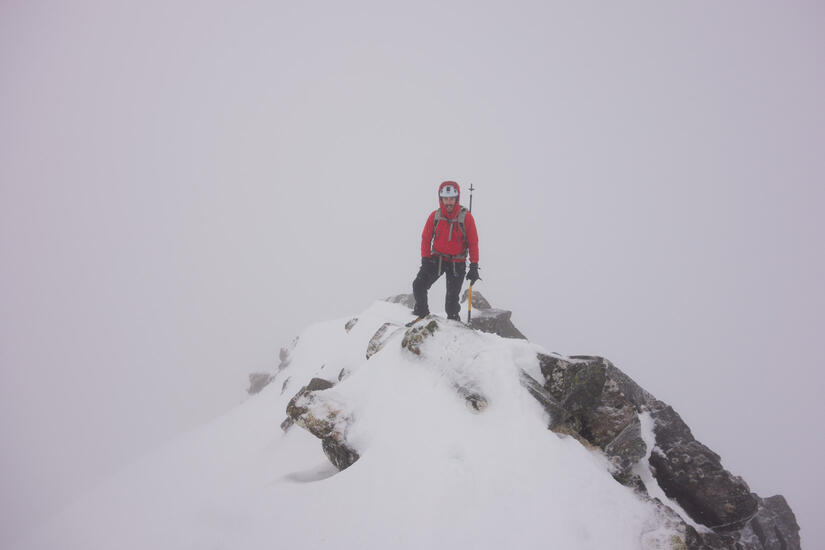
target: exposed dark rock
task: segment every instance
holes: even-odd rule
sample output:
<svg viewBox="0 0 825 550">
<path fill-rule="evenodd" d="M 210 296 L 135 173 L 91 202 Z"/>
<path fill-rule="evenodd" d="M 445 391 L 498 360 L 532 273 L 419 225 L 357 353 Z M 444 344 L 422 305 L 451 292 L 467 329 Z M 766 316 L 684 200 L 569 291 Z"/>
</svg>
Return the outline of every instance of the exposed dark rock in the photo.
<svg viewBox="0 0 825 550">
<path fill-rule="evenodd" d="M 746 550 L 800 550 L 801 544 L 799 533 L 800 528 L 792 511 L 783 496 L 778 495 L 765 499 L 758 499 L 758 510 L 755 516 L 745 525 L 740 534 L 740 541 Z"/>
<path fill-rule="evenodd" d="M 637 462 L 645 457 L 647 451 L 647 447 L 642 437 L 640 421 L 636 418 L 604 448 L 606 454 L 616 469 L 614 476 L 621 479 L 628 479 L 629 471 Z"/>
<path fill-rule="evenodd" d="M 642 437 L 638 415 L 647 410 L 653 419 L 656 446 L 649 459 L 653 475 L 666 494 L 683 508 L 693 520 L 715 530 L 712 534 L 688 533 L 685 543 L 692 549 L 779 550 L 786 547 L 791 548 L 798 531 L 792 511 L 780 501 L 772 501 L 780 512 L 772 514 L 769 506 L 757 508 L 758 498 L 741 478 L 734 476 L 722 467 L 720 457 L 695 439 L 687 426 L 671 407 L 656 399 L 608 361 L 600 357 L 586 356 L 563 357 L 539 354 L 539 364 L 545 380 L 543 388 L 569 416 L 562 424 L 553 427 L 555 432 L 575 434 L 604 452 L 615 466 L 614 477 L 626 486 L 639 488 L 631 469 L 646 454 L 647 448 Z M 750 536 L 750 542 L 737 542 L 740 528 L 743 537 Z M 765 541 L 766 546 L 753 546 L 753 540 Z M 530 392 L 543 404 L 543 398 L 535 392 Z"/>
<path fill-rule="evenodd" d="M 478 291 L 474 289 L 472 300 L 472 310 L 488 310 L 493 308 L 486 298 Z M 469 288 L 464 290 L 461 300 L 462 305 L 467 302 L 469 295 Z"/>
<path fill-rule="evenodd" d="M 545 378 L 545 387 L 558 401 L 564 398 L 564 373 L 567 367 L 572 363 L 559 357 L 539 353 L 537 356 L 542 374 Z"/>
<path fill-rule="evenodd" d="M 472 299 L 472 313 L 470 325 L 474 329 L 508 338 L 527 339 L 513 324 L 511 320 L 512 311 L 493 308 L 488 300 L 478 291 L 474 289 Z M 462 304 L 467 303 L 469 296 L 469 289 L 465 289 L 461 299 Z"/>
<path fill-rule="evenodd" d="M 684 524 L 685 538 L 685 543 L 688 550 L 749 550 L 739 546 L 733 537 L 726 535 L 721 535 L 713 532 L 707 533 L 699 533 L 690 525 Z"/>
<path fill-rule="evenodd" d="M 757 497 L 751 493 L 747 484 L 739 477 L 735 477 L 721 466 L 720 457 L 705 446 L 694 439 L 689 428 L 672 408 L 668 406 L 650 414 L 655 420 L 654 428 L 657 446 L 650 458 L 656 479 L 667 495 L 678 503 L 694 520 L 722 533 L 739 529 L 755 515 L 758 506 Z"/>
<path fill-rule="evenodd" d="M 641 497 L 656 506 L 659 520 L 656 530 L 642 536 L 643 548 L 665 548 L 669 550 L 749 550 L 737 545 L 737 541 L 731 536 L 712 533 L 700 533 L 690 525 L 684 522 L 681 517 L 657 498 L 651 498 L 644 493 L 640 493 Z"/>
<path fill-rule="evenodd" d="M 385 299 L 387 302 L 400 304 L 405 306 L 411 309 L 413 309 L 415 305 L 415 298 L 413 294 L 399 294 Z"/>
<path fill-rule="evenodd" d="M 286 391 L 286 390 L 291 380 L 291 377 L 287 377 L 284 381 L 282 385 L 281 395 L 282 394 Z"/>
<path fill-rule="evenodd" d="M 484 332 L 496 334 L 503 337 L 508 338 L 527 339 L 513 324 L 511 320 L 511 311 L 492 308 L 474 311 L 471 317 L 470 327 Z"/>
<path fill-rule="evenodd" d="M 345 328 L 346 332 L 350 332 L 351 329 L 357 324 L 358 320 L 358 318 L 354 318 L 350 320 L 345 324 Z"/>
<path fill-rule="evenodd" d="M 538 354 L 541 376 L 538 381 L 525 371 L 520 372 L 521 384 L 549 414 L 549 428 L 563 437 L 569 435 L 590 449 L 602 451 L 613 465 L 612 474 L 616 480 L 656 505 L 668 529 L 654 529 L 643 535 L 644 547 L 678 550 L 800 550 L 799 527 L 792 511 L 782 495 L 764 499 L 752 493 L 746 483 L 723 468 L 719 456 L 694 438 L 689 428 L 673 409 L 647 392 L 609 361 L 601 357 Z M 323 452 L 340 471 L 359 459 L 358 452 L 347 443 L 346 434 L 352 418 L 337 392 L 327 392 L 336 383 L 315 377 L 295 395 L 287 406 L 288 417 L 280 426 L 286 432 L 296 423 L 321 440 Z M 408 329 L 385 322 L 370 340 L 366 352 L 367 360 L 382 349 L 390 338 L 404 330 L 401 347 L 418 357 L 424 353 L 422 343 L 434 336 L 443 320 L 432 316 Z M 471 328 L 512 338 L 525 338 L 510 322 L 511 312 L 494 308 L 476 290 L 473 294 L 473 317 Z M 681 506 L 693 521 L 709 527 L 711 531 L 698 532 L 658 499 L 651 499 L 635 468 L 648 454 L 651 473 L 666 495 Z M 445 372 L 446 380 L 474 412 L 483 412 L 488 405 L 484 392 L 473 386 L 472 377 L 463 372 Z M 249 393 L 257 393 L 276 377 L 266 373 L 252 373 Z M 643 437 L 642 426 L 647 426 L 647 413 L 652 420 L 655 445 L 651 452 Z M 279 371 L 288 367 L 297 339 L 281 350 Z M 413 308 L 415 298 L 410 294 L 402 294 L 386 300 Z M 337 375 L 337 381 L 345 380 L 349 373 L 343 367 Z M 345 324 L 348 333 L 358 321 L 357 317 Z M 283 383 L 282 393 L 287 390 L 288 378 Z"/>
<path fill-rule="evenodd" d="M 542 385 L 526 372 L 523 369 L 520 373 L 520 379 L 521 383 L 529 392 L 542 406 L 548 414 L 550 418 L 549 429 L 555 429 L 566 421 L 570 415 L 552 395 Z"/>
<path fill-rule="evenodd" d="M 257 373 L 249 373 L 249 387 L 246 391 L 251 395 L 257 394 L 273 380 L 274 376 L 270 374 L 257 372 Z"/>
<path fill-rule="evenodd" d="M 637 417 L 638 408 L 621 390 L 622 385 L 615 378 L 608 376 L 619 371 L 604 359 L 597 357 L 572 357 L 568 360 L 547 355 L 539 354 L 539 361 L 541 370 L 546 379 L 545 387 L 550 393 L 572 417 L 568 422 L 573 427 L 592 444 L 604 449 Z"/>
<path fill-rule="evenodd" d="M 325 390 L 334 387 L 334 383 L 324 379 L 320 378 L 312 378 L 309 383 L 309 384 L 304 388 L 310 392 L 319 391 Z"/>
<path fill-rule="evenodd" d="M 347 445 L 332 438 L 326 438 L 322 440 L 322 448 L 325 454 L 332 464 L 339 470 L 343 470 L 349 467 L 359 459 L 358 453 L 353 449 Z"/>
</svg>

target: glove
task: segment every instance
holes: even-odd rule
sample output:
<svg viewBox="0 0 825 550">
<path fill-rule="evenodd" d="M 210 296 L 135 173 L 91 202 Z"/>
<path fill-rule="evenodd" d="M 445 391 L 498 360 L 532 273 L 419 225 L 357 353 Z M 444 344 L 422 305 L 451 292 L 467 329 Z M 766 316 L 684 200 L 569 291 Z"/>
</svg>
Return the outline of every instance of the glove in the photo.
<svg viewBox="0 0 825 550">
<path fill-rule="evenodd" d="M 478 263 L 471 263 L 466 278 L 471 281 L 471 285 L 481 278 L 480 277 L 478 271 Z"/>
</svg>

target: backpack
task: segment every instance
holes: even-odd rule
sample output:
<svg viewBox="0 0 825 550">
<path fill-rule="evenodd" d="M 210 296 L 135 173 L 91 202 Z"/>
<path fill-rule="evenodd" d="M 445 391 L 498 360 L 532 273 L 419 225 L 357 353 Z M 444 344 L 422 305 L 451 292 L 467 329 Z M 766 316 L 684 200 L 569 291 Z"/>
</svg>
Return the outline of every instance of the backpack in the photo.
<svg viewBox="0 0 825 550">
<path fill-rule="evenodd" d="M 447 218 L 442 215 L 441 208 L 435 211 L 433 231 L 433 241 L 436 241 L 438 235 L 437 230 L 440 221 L 444 220 L 448 222 L 450 226 L 448 237 L 450 241 L 455 223 L 458 223 L 463 239 L 463 250 L 461 254 L 452 256 L 436 252 L 431 247 L 431 253 L 450 258 L 451 259 L 464 259 L 466 258 L 469 245 L 464 224 L 467 212 L 466 208 L 462 206 L 458 215 L 454 218 Z"/>
</svg>

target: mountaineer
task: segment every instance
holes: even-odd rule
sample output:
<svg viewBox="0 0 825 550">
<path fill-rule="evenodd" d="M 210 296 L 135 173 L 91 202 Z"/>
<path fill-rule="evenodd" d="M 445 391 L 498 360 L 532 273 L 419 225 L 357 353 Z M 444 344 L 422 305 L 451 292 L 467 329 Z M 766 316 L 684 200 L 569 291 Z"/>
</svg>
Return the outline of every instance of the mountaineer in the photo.
<svg viewBox="0 0 825 550">
<path fill-rule="evenodd" d="M 468 252 L 470 264 L 466 277 L 472 284 L 479 279 L 478 266 L 478 237 L 475 222 L 471 213 L 459 203 L 460 195 L 460 187 L 455 181 L 444 181 L 438 188 L 439 208 L 430 214 L 422 232 L 421 257 L 421 267 L 413 283 L 413 292 L 416 304 L 413 313 L 417 317 L 410 325 L 429 314 L 427 292 L 443 272 L 446 276 L 446 290 L 445 309 L 448 319 L 459 320 L 459 295 L 465 274 Z"/>
</svg>

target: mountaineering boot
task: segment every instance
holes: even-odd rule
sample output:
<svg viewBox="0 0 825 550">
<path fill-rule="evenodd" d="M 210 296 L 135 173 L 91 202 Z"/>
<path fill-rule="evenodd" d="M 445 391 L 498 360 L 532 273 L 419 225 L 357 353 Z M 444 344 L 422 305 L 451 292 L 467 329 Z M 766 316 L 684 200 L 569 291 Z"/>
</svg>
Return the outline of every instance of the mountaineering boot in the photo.
<svg viewBox="0 0 825 550">
<path fill-rule="evenodd" d="M 423 316 L 418 316 L 413 320 L 405 324 L 406 327 L 411 327 L 416 323 L 423 319 L 425 317 Z"/>
</svg>

